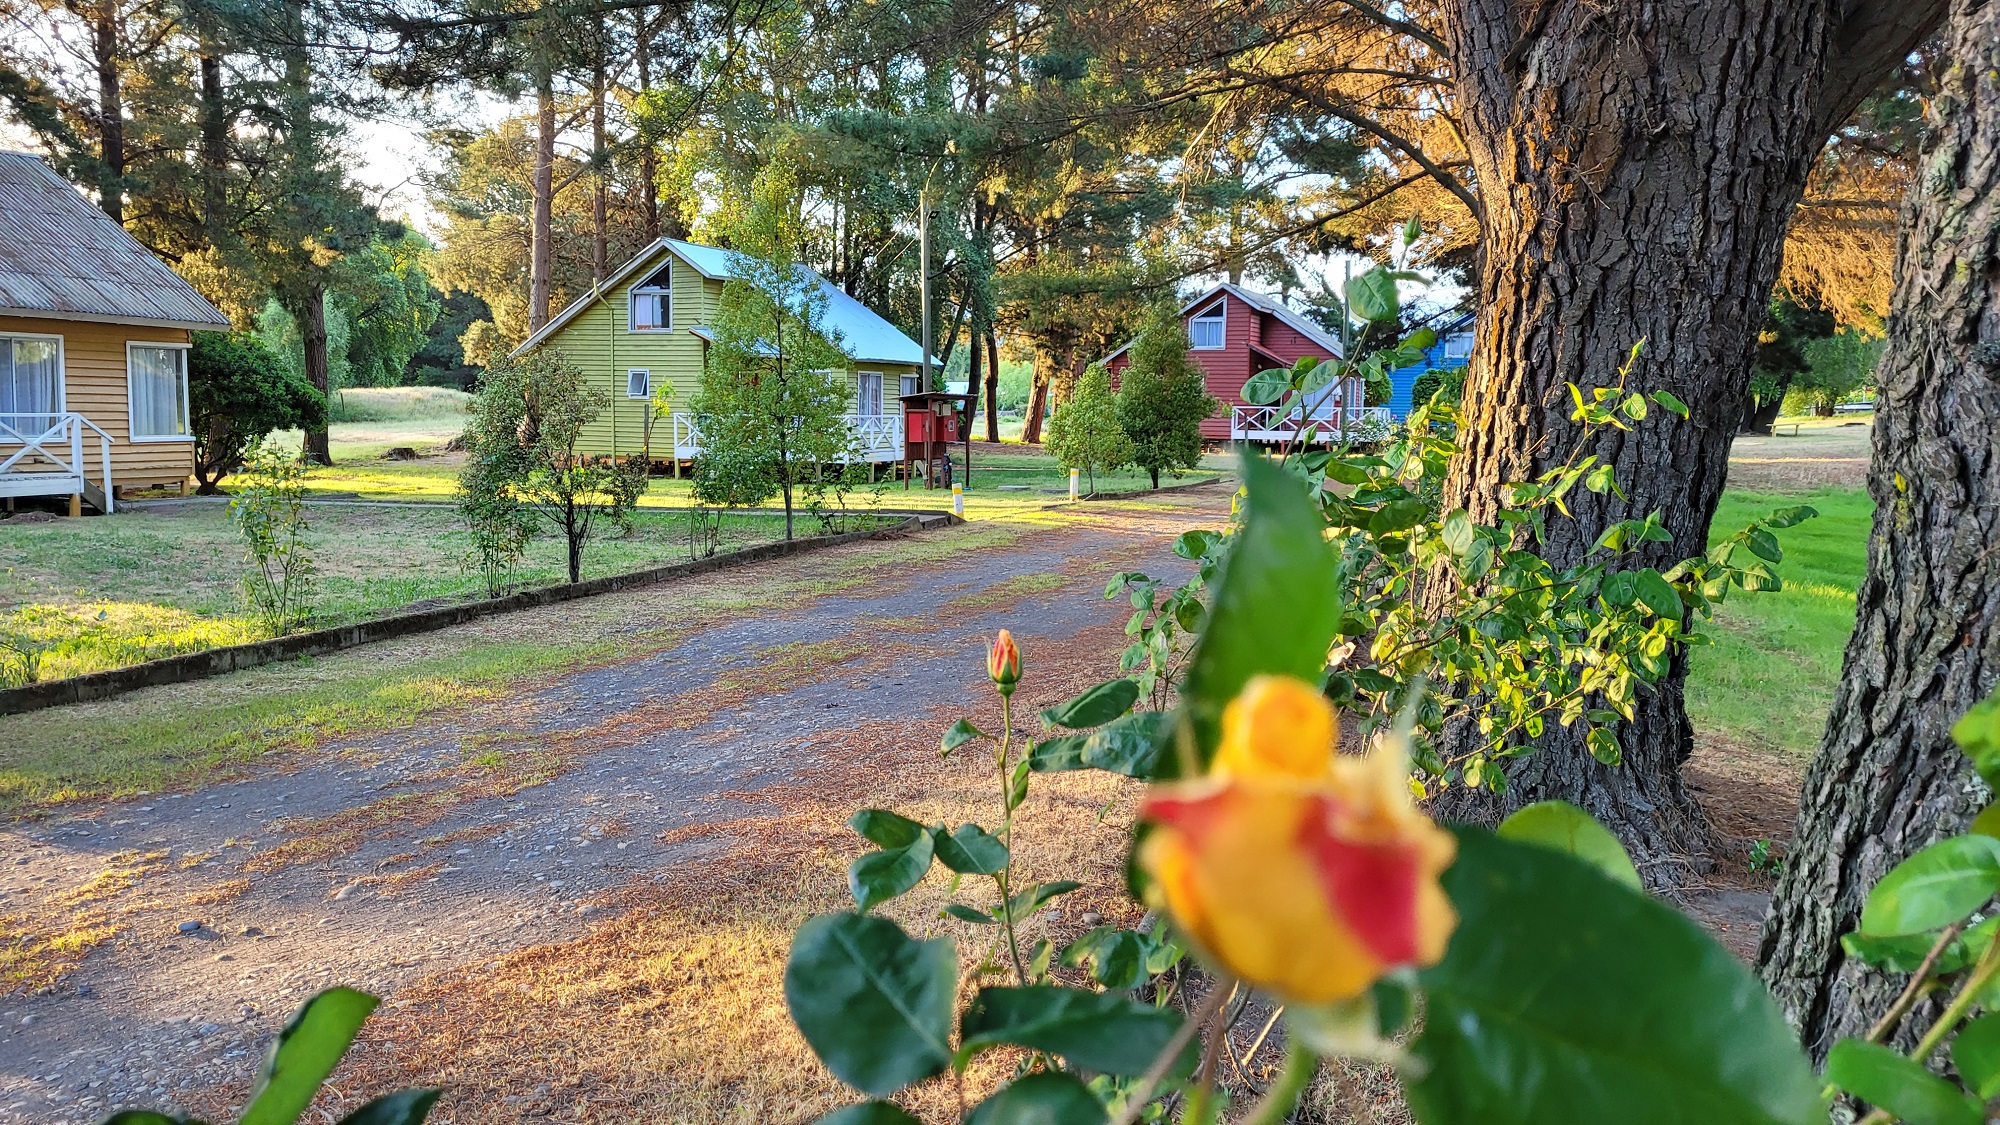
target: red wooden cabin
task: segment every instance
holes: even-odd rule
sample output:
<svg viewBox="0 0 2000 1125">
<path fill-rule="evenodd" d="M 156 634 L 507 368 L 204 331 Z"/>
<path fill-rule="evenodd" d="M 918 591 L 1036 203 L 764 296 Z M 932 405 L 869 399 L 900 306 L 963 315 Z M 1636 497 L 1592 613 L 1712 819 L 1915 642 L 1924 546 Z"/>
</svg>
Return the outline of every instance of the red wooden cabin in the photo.
<svg viewBox="0 0 2000 1125">
<path fill-rule="evenodd" d="M 1191 356 L 1205 370 L 1208 391 L 1223 405 L 1221 410 L 1202 424 L 1203 437 L 1215 441 L 1281 442 L 1293 438 L 1308 417 L 1329 437 L 1351 425 L 1362 414 L 1364 389 L 1360 378 L 1347 378 L 1315 394 L 1311 401 L 1288 411 L 1250 405 L 1240 396 L 1244 383 L 1257 371 L 1290 366 L 1306 355 L 1321 360 L 1340 357 L 1340 344 L 1332 335 L 1276 297 L 1255 293 L 1233 284 L 1223 282 L 1182 307 L 1181 318 L 1190 338 Z M 1115 379 L 1130 364 L 1130 341 L 1103 360 Z"/>
</svg>

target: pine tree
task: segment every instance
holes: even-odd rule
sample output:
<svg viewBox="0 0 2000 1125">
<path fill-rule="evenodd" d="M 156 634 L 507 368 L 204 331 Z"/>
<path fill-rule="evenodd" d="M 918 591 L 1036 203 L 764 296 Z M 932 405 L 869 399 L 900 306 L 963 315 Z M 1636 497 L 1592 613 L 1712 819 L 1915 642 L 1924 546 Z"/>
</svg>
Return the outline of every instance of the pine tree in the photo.
<svg viewBox="0 0 2000 1125">
<path fill-rule="evenodd" d="M 1132 446 L 1131 461 L 1149 474 L 1153 488 L 1159 488 L 1161 471 L 1178 474 L 1199 465 L 1202 451 L 1201 422 L 1216 413 L 1219 402 L 1207 392 L 1205 371 L 1189 356 L 1189 342 L 1176 308 L 1169 306 L 1158 308 L 1132 348 L 1130 365 L 1122 374 L 1116 399 L 1117 417 Z"/>
</svg>

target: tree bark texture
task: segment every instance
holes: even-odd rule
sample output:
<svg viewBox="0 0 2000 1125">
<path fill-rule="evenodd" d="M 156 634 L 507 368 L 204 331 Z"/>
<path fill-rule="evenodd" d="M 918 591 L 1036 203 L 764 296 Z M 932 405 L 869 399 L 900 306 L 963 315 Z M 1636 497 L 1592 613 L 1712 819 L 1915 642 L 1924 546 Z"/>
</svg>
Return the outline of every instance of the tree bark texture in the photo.
<svg viewBox="0 0 2000 1125">
<path fill-rule="evenodd" d="M 1705 549 L 1789 217 L 1832 121 L 1843 121 L 1857 98 L 1841 48 L 1841 5 L 1825 0 L 1691 0 L 1610 7 L 1587 0 L 1460 0 L 1447 17 L 1458 75 L 1458 103 L 1481 202 L 1482 253 L 1476 345 L 1465 390 L 1461 451 L 1446 485 L 1446 503 L 1492 523 L 1503 483 L 1529 479 L 1565 461 L 1579 448 L 1614 466 L 1628 497 L 1571 493 L 1572 520 L 1553 518 L 1541 554 L 1559 568 L 1580 562 L 1608 523 L 1658 510 L 1673 540 L 1648 544 L 1621 566 L 1663 568 Z M 1445 814 L 1487 820 L 1532 801 L 1561 797 L 1589 810 L 1631 844 L 1650 882 L 1671 882 L 1683 861 L 1700 865 L 1714 838 L 1679 773 L 1693 746 L 1682 690 L 1685 660 L 1655 690 L 1642 693 L 1635 722 L 1618 725 L 1623 766 L 1605 767 L 1585 752 L 1580 731 L 1556 727 L 1508 771 L 1509 791 L 1501 799 L 1458 789 Z M 1631 434 L 1611 429 L 1583 441 L 1566 386 L 1605 387 L 1641 340 L 1628 390 L 1667 390 L 1692 407 L 1689 421 L 1656 411 Z M 1877 79 L 1895 59 L 1869 45 Z"/>
<path fill-rule="evenodd" d="M 1954 0 L 1948 43 L 1953 53 L 1931 107 L 1937 133 L 1906 203 L 1886 352 L 1881 363 L 1869 491 L 1876 506 L 1857 620 L 1822 743 L 1806 777 L 1795 837 L 1763 934 L 1759 958 L 1761 974 L 1817 1058 L 1839 1037 L 1863 1034 L 1905 982 L 1844 961 L 1838 939 L 1856 927 L 1867 892 L 1893 865 L 1930 843 L 1961 831 L 1992 796 L 1951 742 L 1949 728 L 2000 681 L 2000 2 Z"/>
</svg>

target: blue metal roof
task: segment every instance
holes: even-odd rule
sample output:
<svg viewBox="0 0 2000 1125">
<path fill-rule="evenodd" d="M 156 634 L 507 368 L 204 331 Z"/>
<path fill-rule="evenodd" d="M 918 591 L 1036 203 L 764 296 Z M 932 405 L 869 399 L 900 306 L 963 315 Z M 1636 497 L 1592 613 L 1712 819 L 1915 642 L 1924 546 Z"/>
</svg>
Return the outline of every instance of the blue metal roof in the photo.
<svg viewBox="0 0 2000 1125">
<path fill-rule="evenodd" d="M 884 318 L 807 267 L 797 267 L 816 280 L 826 303 L 824 326 L 844 351 L 854 360 L 917 365 L 923 364 L 922 347 Z M 738 252 L 674 239 L 661 240 L 669 249 L 709 278 L 725 280 L 741 277 L 737 264 L 743 258 Z"/>
</svg>

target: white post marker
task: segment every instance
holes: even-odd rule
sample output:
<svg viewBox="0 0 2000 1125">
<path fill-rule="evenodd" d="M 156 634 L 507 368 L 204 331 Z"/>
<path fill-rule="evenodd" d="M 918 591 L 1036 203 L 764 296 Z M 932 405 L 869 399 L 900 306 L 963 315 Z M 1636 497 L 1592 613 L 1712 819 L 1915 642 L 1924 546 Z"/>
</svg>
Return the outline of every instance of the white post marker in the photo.
<svg viewBox="0 0 2000 1125">
<path fill-rule="evenodd" d="M 1068 497 L 1071 502 L 1078 501 L 1080 496 L 1079 485 L 1080 470 L 1072 467 L 1069 471 L 1068 492 Z"/>
<path fill-rule="evenodd" d="M 954 483 L 952 487 L 953 495 L 952 501 L 954 514 L 962 518 L 964 514 L 964 501 L 963 488 L 961 484 Z"/>
</svg>

